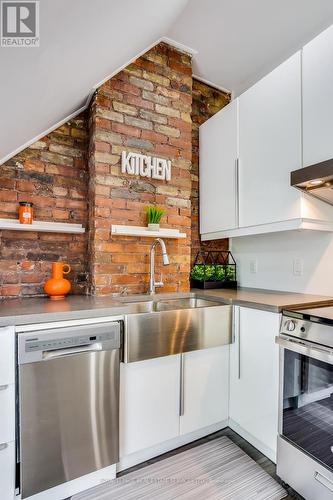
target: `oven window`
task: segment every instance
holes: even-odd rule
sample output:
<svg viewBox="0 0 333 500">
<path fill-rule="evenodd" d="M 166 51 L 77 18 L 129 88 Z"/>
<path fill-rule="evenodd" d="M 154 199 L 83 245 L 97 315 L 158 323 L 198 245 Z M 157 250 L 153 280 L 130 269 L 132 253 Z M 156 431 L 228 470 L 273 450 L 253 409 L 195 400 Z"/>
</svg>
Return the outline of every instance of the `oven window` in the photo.
<svg viewBox="0 0 333 500">
<path fill-rule="evenodd" d="M 282 435 L 326 466 L 333 470 L 333 365 L 284 349 L 284 355 L 283 419 L 282 426 Z"/>
</svg>

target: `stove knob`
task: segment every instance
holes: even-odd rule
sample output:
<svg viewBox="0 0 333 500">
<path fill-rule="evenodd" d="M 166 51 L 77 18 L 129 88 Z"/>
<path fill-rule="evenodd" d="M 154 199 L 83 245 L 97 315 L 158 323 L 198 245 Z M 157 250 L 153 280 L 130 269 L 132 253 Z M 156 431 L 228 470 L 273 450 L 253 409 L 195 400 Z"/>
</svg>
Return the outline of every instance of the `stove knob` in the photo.
<svg viewBox="0 0 333 500">
<path fill-rule="evenodd" d="M 285 324 L 287 331 L 291 331 L 290 332 L 295 330 L 296 326 L 295 322 L 292 320 L 288 320 Z"/>
</svg>

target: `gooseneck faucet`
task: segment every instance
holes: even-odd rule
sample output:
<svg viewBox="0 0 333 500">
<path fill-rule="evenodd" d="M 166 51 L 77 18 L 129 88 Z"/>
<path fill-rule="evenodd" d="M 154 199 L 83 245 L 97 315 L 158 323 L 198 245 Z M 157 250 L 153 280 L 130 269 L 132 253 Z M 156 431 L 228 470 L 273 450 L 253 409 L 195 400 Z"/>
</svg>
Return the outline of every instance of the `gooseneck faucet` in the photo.
<svg viewBox="0 0 333 500">
<path fill-rule="evenodd" d="M 161 238 L 156 238 L 153 243 L 150 250 L 150 272 L 149 287 L 148 294 L 155 294 L 155 288 L 163 287 L 164 285 L 163 281 L 155 282 L 155 253 L 156 247 L 159 243 L 162 251 L 163 266 L 169 265 L 169 258 L 166 250 L 166 246 L 164 242 Z"/>
</svg>

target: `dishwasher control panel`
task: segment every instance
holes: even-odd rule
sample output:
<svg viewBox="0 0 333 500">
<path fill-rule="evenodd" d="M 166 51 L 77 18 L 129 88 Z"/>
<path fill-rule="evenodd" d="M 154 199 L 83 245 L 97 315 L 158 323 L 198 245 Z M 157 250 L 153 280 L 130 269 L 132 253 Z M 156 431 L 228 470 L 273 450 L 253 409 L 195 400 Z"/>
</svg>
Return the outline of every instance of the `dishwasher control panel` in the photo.
<svg viewBox="0 0 333 500">
<path fill-rule="evenodd" d="M 32 338 L 26 339 L 25 346 L 25 351 L 27 352 L 39 350 L 43 351 L 47 351 L 92 344 L 99 342 L 102 342 L 115 339 L 115 332 L 111 331 L 109 332 L 93 335 L 77 336 L 67 337 L 60 339 L 59 338 L 44 340 L 40 339 L 40 336 Z"/>
<path fill-rule="evenodd" d="M 88 352 L 118 349 L 120 348 L 121 332 L 121 321 L 92 324 L 84 324 L 76 326 L 60 327 L 22 333 L 18 333 L 17 340 L 18 364 L 22 364 L 39 361 L 46 359 L 54 358 L 57 355 L 78 354 L 81 352 Z"/>
</svg>

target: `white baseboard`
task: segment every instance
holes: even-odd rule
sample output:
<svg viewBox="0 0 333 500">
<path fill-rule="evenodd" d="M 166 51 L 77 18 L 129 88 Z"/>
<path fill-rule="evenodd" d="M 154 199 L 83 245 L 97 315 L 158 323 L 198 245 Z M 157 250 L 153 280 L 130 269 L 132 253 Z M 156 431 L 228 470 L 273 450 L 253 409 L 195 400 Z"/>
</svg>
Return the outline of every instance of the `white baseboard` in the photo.
<svg viewBox="0 0 333 500">
<path fill-rule="evenodd" d="M 262 453 L 273 462 L 276 464 L 277 459 L 276 454 L 276 449 L 275 451 L 268 447 L 263 443 L 245 430 L 236 422 L 229 418 L 229 423 L 228 425 L 231 429 L 242 437 Z"/>
<path fill-rule="evenodd" d="M 117 472 L 122 471 L 141 463 L 167 452 L 189 443 L 227 427 L 229 422 L 225 420 L 199 430 L 175 438 L 146 449 L 142 450 L 120 458 L 120 460 L 117 466 Z"/>
</svg>

